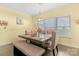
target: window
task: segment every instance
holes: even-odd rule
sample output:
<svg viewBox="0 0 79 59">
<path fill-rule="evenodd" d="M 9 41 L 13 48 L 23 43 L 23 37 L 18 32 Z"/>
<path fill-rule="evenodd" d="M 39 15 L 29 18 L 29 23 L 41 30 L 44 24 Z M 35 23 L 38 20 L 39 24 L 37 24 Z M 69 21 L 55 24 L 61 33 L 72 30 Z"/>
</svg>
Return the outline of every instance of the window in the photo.
<svg viewBox="0 0 79 59">
<path fill-rule="evenodd" d="M 51 19 L 42 20 L 38 22 L 38 27 L 45 29 L 56 28 L 56 18 L 49 18 Z"/>
<path fill-rule="evenodd" d="M 57 17 L 57 31 L 60 36 L 63 37 L 71 38 L 71 20 L 70 16 L 65 16 L 61 17 Z"/>
<path fill-rule="evenodd" d="M 55 29 L 57 30 L 57 35 L 58 33 L 60 37 L 72 38 L 71 37 L 71 20 L 70 16 L 64 16 L 60 17 L 50 18 L 46 20 L 42 20 L 38 22 L 38 27 L 45 29 L 52 29 L 50 28 Z"/>
<path fill-rule="evenodd" d="M 71 27 L 70 17 L 68 16 L 65 16 L 61 17 L 57 17 L 57 26 L 58 30 L 60 28 L 66 28 L 66 29 Z"/>
<path fill-rule="evenodd" d="M 56 27 L 56 18 L 52 18 L 45 20 L 45 29 L 51 29 L 49 28 L 55 29 Z"/>
</svg>

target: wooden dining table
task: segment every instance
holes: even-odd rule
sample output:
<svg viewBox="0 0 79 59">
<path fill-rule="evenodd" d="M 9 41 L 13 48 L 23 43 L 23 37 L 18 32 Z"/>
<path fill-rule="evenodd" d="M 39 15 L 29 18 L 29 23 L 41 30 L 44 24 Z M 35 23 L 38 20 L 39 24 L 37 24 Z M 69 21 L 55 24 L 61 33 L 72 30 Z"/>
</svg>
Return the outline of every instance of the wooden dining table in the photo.
<svg viewBox="0 0 79 59">
<path fill-rule="evenodd" d="M 29 40 L 31 44 L 34 44 L 40 47 L 47 49 L 49 45 L 47 42 L 47 41 L 51 39 L 52 36 L 50 35 L 44 35 L 43 39 L 42 37 L 27 35 L 23 34 L 24 35 L 17 35 L 21 38 L 22 38 L 26 39 L 27 43 Z"/>
</svg>

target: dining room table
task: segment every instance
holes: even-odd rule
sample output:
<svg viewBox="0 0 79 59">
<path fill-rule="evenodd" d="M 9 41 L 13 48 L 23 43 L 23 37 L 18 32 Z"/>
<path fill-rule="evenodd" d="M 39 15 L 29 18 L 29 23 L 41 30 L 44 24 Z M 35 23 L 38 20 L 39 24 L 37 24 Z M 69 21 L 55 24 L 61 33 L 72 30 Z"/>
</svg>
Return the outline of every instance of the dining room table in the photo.
<svg viewBox="0 0 79 59">
<path fill-rule="evenodd" d="M 18 35 L 18 37 L 26 39 L 26 42 L 29 43 L 34 44 L 45 49 L 47 49 L 49 47 L 49 43 L 48 42 L 51 38 L 52 36 L 49 34 L 43 34 L 39 36 L 34 36 L 28 35 L 22 34 L 24 35 Z"/>
</svg>

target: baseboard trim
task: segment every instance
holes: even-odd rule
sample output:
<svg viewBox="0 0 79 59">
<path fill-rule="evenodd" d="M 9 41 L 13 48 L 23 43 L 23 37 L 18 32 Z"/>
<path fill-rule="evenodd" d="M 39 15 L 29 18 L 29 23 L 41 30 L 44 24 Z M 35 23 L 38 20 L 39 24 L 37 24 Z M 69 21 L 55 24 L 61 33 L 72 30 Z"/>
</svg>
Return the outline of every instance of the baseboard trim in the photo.
<svg viewBox="0 0 79 59">
<path fill-rule="evenodd" d="M 59 43 L 59 45 L 67 46 L 72 48 L 76 48 L 79 49 L 79 46 L 77 46 L 66 44 Z"/>
</svg>

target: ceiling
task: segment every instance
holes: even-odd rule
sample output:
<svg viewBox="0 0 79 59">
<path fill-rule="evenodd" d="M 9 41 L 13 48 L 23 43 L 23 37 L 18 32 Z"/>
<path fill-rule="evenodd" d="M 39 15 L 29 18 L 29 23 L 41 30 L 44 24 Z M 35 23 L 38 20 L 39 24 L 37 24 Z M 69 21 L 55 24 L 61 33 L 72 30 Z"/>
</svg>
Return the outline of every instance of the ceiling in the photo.
<svg viewBox="0 0 79 59">
<path fill-rule="evenodd" d="M 33 16 L 33 15 L 37 15 L 41 13 L 44 13 L 50 10 L 56 10 L 54 9 L 58 8 L 70 5 L 71 4 L 65 3 L 0 3 L 0 6 L 5 6 L 14 10 L 27 14 Z"/>
</svg>

